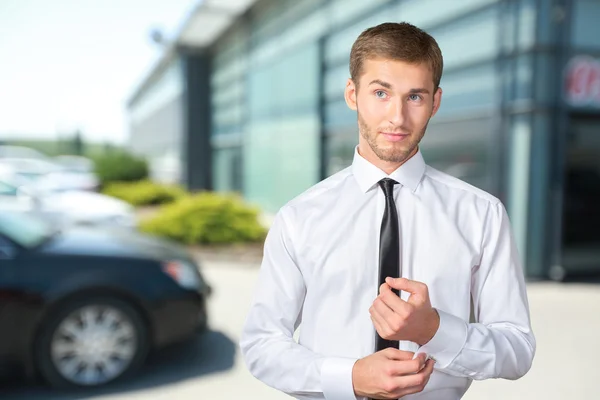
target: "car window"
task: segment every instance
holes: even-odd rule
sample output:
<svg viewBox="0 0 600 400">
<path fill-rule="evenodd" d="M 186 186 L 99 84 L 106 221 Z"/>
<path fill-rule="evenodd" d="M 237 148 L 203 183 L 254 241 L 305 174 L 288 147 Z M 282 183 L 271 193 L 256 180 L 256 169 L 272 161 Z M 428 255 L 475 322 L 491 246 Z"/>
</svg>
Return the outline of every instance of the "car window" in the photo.
<svg viewBox="0 0 600 400">
<path fill-rule="evenodd" d="M 8 213 L 0 213 L 0 235 L 4 235 L 20 245 L 24 247 L 34 247 L 42 243 L 57 232 L 49 223 L 42 219 L 28 214 L 13 212 Z"/>
<path fill-rule="evenodd" d="M 0 181 L 0 195 L 7 196 L 16 196 L 17 192 L 17 188 L 13 186 L 2 181 Z"/>
</svg>

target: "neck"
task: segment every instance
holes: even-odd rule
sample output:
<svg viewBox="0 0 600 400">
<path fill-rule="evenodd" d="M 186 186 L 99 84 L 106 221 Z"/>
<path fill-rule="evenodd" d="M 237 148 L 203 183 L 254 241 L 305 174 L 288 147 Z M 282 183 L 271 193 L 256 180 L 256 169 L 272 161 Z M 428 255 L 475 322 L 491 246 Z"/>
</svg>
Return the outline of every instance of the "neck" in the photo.
<svg viewBox="0 0 600 400">
<path fill-rule="evenodd" d="M 389 175 L 401 166 L 415 155 L 419 151 L 417 146 L 404 160 L 400 162 L 396 162 L 386 161 L 379 158 L 372 150 L 368 144 L 364 143 L 359 143 L 358 148 L 358 153 L 369 162 L 384 172 Z"/>
</svg>

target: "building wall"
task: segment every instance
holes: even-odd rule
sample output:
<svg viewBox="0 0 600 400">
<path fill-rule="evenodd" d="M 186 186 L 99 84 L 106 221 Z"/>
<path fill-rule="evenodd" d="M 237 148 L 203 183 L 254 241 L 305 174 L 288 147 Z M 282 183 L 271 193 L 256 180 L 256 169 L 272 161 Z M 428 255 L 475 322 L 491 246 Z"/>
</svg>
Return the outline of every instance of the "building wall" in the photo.
<svg viewBox="0 0 600 400">
<path fill-rule="evenodd" d="M 274 212 L 286 202 L 319 180 L 350 165 L 357 140 L 356 114 L 347 108 L 342 94 L 349 75 L 348 59 L 352 43 L 365 28 L 387 21 L 407 21 L 425 29 L 437 39 L 443 52 L 445 65 L 441 86 L 444 92 L 441 109 L 431 122 L 422 144 L 422 150 L 429 164 L 492 193 L 504 201 L 511 216 L 518 246 L 532 275 L 543 275 L 549 261 L 546 257 L 552 207 L 538 204 L 550 191 L 552 171 L 549 165 L 554 141 L 553 122 L 560 84 L 561 65 L 558 57 L 562 24 L 555 16 L 557 3 L 535 0 L 506 1 L 496 0 L 467 0 L 456 2 L 441 0 L 384 0 L 276 1 L 262 0 L 214 49 L 214 74 L 213 101 L 216 124 L 231 127 L 213 129 L 215 155 L 214 172 L 216 188 L 241 190 L 249 201 L 255 202 L 268 212 Z M 594 5 L 584 4 L 578 14 L 586 16 Z M 589 40 L 588 31 L 576 34 L 579 42 Z M 233 176 L 242 176 L 237 188 L 232 187 Z M 227 91 L 218 82 L 227 82 Z M 242 161 L 229 164 L 232 158 Z"/>
<path fill-rule="evenodd" d="M 129 147 L 135 153 L 145 157 L 148 161 L 152 178 L 158 181 L 173 183 L 181 183 L 183 178 L 183 141 L 185 136 L 184 115 L 185 102 L 184 95 L 184 84 L 181 61 L 177 57 L 159 73 L 145 92 L 129 106 Z"/>
<path fill-rule="evenodd" d="M 492 0 L 472 0 L 460 2 L 434 1 L 378 1 L 338 0 L 273 1 L 263 0 L 214 47 L 213 103 L 214 186 L 221 190 L 238 190 L 268 211 L 274 212 L 287 201 L 321 179 L 349 165 L 357 139 L 356 116 L 344 103 L 343 92 L 349 74 L 348 61 L 351 45 L 361 31 L 368 27 L 385 21 L 404 20 L 417 24 L 438 37 L 445 56 L 446 70 L 442 83 L 447 89 L 442 108 L 432 125 L 423 146 L 429 161 L 435 166 L 452 171 L 464 178 L 487 189 L 493 189 L 491 145 L 494 111 L 500 101 L 495 61 L 500 50 L 497 38 L 500 30 L 500 2 Z M 445 133 L 445 127 L 471 128 L 452 137 Z M 236 164 L 227 163 L 230 159 L 242 160 Z M 241 185 L 233 188 L 234 181 Z"/>
<path fill-rule="evenodd" d="M 210 87 L 205 96 L 209 96 L 210 132 L 191 132 L 191 128 L 174 121 L 181 106 L 184 83 L 176 81 L 177 72 L 165 73 L 132 109 L 132 148 L 158 159 L 163 153 L 179 154 L 183 135 L 207 136 L 212 152 L 206 172 L 210 173 L 215 191 L 237 191 L 268 213 L 274 213 L 285 203 L 320 180 L 350 165 L 358 137 L 355 114 L 344 103 L 343 91 L 349 75 L 348 60 L 352 43 L 365 28 L 387 21 L 408 21 L 426 30 L 438 40 L 444 56 L 445 66 L 441 86 L 444 91 L 441 110 L 431 121 L 421 147 L 428 163 L 494 194 L 506 203 L 516 237 L 529 277 L 545 277 L 550 267 L 565 264 L 565 256 L 600 260 L 600 253 L 572 253 L 573 244 L 565 244 L 565 233 L 583 218 L 565 214 L 565 190 L 569 167 L 576 159 L 597 160 L 600 148 L 593 133 L 600 129 L 600 100 L 574 104 L 565 98 L 565 73 L 570 62 L 577 54 L 600 60 L 600 2 L 596 0 L 369 0 L 261 0 L 210 47 Z M 588 78 L 587 89 L 600 92 L 600 78 Z M 600 240 L 588 235 L 586 245 L 600 249 Z M 175 61 L 169 71 L 179 69 Z M 185 156 L 193 157 L 194 149 Z"/>
</svg>

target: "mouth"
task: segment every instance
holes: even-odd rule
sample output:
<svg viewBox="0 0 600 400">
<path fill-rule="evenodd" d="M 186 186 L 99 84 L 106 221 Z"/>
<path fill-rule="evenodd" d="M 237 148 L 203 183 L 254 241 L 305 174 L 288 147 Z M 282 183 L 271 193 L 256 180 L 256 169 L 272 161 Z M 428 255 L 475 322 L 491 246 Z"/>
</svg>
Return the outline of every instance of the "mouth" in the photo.
<svg viewBox="0 0 600 400">
<path fill-rule="evenodd" d="M 403 133 L 383 132 L 379 132 L 379 134 L 383 136 L 387 141 L 392 142 L 399 142 L 407 139 L 410 135 L 408 134 Z"/>
</svg>

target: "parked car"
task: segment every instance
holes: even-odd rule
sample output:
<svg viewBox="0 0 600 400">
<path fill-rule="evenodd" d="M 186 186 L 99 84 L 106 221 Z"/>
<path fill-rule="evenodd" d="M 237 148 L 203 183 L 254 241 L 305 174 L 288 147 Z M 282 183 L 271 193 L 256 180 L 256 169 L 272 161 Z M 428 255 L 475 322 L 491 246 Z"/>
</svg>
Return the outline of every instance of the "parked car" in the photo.
<svg viewBox="0 0 600 400">
<path fill-rule="evenodd" d="M 103 385 L 128 375 L 143 363 L 149 350 L 192 337 L 208 327 L 206 301 L 211 289 L 199 271 L 199 266 L 183 247 L 145 235 L 76 228 L 58 230 L 41 219 L 28 215 L 0 212 L 0 332 L 0 371 L 14 371 L 15 367 L 24 371 L 31 377 L 40 376 L 51 385 L 62 387 L 93 387 Z"/>
<path fill-rule="evenodd" d="M 0 165 L 9 167 L 17 174 L 22 177 L 26 178 L 37 186 L 48 191 L 63 191 L 72 190 L 97 191 L 99 184 L 99 180 L 93 172 L 73 171 L 53 161 L 42 159 L 18 158 L 0 158 Z"/>
<path fill-rule="evenodd" d="M 48 159 L 48 156 L 41 152 L 37 150 L 28 147 L 15 145 L 0 145 L 0 158 L 17 158 L 38 159 L 42 160 Z"/>
<path fill-rule="evenodd" d="M 14 172 L 10 167 L 0 166 L 0 211 L 13 211 L 28 212 L 45 217 L 57 224 L 91 225 L 109 227 L 120 227 L 128 229 L 133 229 L 137 226 L 134 207 L 123 201 L 103 194 L 77 190 L 59 191 L 54 191 L 30 181 Z"/>
<path fill-rule="evenodd" d="M 65 155 L 52 158 L 36 150 L 24 146 L 0 145 L 0 165 L 6 165 L 11 167 L 15 172 L 24 177 L 37 182 L 38 186 L 43 186 L 50 190 L 60 191 L 67 190 L 82 190 L 97 191 L 99 184 L 99 180 L 93 170 L 93 163 L 90 159 L 79 156 L 69 156 Z"/>
</svg>

